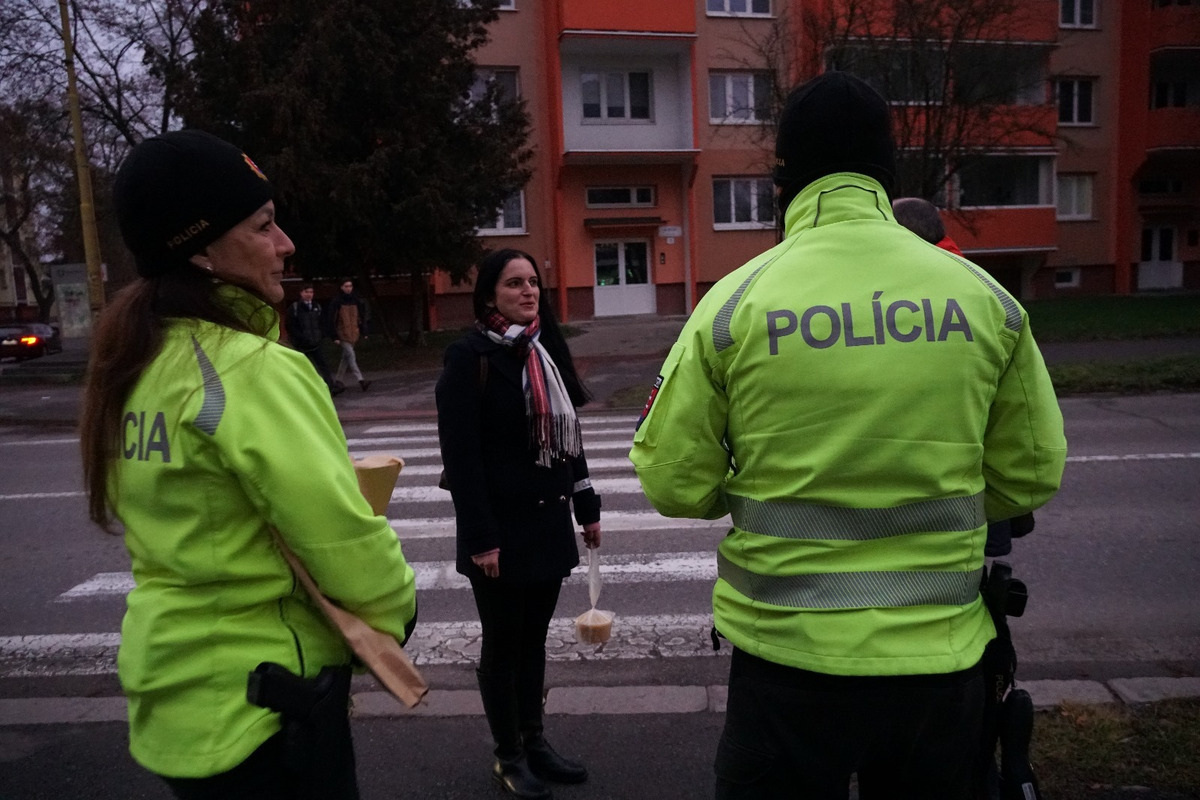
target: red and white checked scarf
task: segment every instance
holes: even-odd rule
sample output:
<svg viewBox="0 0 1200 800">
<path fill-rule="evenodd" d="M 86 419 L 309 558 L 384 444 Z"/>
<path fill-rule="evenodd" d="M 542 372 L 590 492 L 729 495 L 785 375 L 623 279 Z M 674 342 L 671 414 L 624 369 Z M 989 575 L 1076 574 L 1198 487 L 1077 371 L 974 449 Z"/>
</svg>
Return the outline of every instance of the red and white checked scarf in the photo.
<svg viewBox="0 0 1200 800">
<path fill-rule="evenodd" d="M 540 320 L 537 316 L 528 326 L 522 326 L 511 322 L 496 310 L 478 323 L 479 329 L 492 340 L 503 346 L 513 348 L 516 354 L 524 358 L 522 378 L 531 445 L 538 453 L 537 464 L 550 467 L 554 459 L 580 455 L 582 451 L 582 434 L 576 413 L 557 366 L 540 342 Z"/>
</svg>

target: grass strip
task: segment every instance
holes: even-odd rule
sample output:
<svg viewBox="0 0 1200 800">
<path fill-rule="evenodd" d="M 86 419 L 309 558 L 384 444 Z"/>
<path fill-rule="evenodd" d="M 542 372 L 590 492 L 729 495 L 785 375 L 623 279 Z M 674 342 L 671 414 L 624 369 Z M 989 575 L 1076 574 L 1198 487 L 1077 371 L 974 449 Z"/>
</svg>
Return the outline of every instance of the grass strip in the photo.
<svg viewBox="0 0 1200 800">
<path fill-rule="evenodd" d="M 1044 795 L 1055 800 L 1093 800 L 1116 797 L 1163 798 L 1194 798 L 1200 796 L 1200 698 L 1161 701 L 1137 706 L 1064 704 L 1051 711 L 1039 712 L 1035 722 L 1032 759 Z"/>
</svg>

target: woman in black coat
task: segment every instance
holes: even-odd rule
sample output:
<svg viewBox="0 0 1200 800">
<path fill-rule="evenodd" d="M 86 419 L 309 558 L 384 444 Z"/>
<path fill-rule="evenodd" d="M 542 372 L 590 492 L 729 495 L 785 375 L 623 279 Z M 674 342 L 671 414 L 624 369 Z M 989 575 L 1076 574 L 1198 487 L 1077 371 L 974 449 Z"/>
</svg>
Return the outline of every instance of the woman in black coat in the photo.
<svg viewBox="0 0 1200 800">
<path fill-rule="evenodd" d="M 576 784 L 587 779 L 586 768 L 555 753 L 543 736 L 542 714 L 546 635 L 562 583 L 579 561 L 570 511 L 582 527 L 587 548 L 600 545 L 600 499 L 591 487 L 575 408 L 588 400 L 541 283 L 534 258 L 518 250 L 506 249 L 489 254 L 479 265 L 473 297 L 476 329 L 446 349 L 443 373 L 435 389 L 442 460 L 457 516 L 457 570 L 470 580 L 483 630 L 481 658 L 477 674 L 484 708 L 495 743 L 494 779 L 509 793 L 526 799 L 551 796 L 542 780 Z"/>
</svg>

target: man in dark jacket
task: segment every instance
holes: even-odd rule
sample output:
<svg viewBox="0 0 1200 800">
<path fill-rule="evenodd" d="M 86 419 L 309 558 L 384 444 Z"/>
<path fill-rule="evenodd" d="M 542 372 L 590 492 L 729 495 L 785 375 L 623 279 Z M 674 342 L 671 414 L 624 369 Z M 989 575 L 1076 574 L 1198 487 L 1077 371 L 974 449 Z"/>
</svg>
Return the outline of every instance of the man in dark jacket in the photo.
<svg viewBox="0 0 1200 800">
<path fill-rule="evenodd" d="M 300 293 L 300 299 L 292 303 L 287 310 L 285 320 L 286 329 L 292 346 L 306 355 L 334 396 L 343 392 L 345 387 L 333 380 L 320 346 L 323 338 L 322 315 L 321 306 L 314 301 L 314 287 L 310 284 L 305 284 Z"/>
</svg>

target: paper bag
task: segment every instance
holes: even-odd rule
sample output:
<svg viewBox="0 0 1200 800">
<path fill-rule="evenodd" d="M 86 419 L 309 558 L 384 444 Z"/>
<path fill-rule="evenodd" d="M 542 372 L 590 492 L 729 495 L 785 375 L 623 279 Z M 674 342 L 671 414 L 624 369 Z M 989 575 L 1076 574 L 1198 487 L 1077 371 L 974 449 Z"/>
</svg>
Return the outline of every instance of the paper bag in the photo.
<svg viewBox="0 0 1200 800">
<path fill-rule="evenodd" d="M 376 630 L 352 613 L 336 605 L 325 597 L 301 561 L 286 545 L 277 531 L 272 530 L 278 545 L 298 579 L 330 622 L 342 635 L 353 652 L 387 690 L 408 707 L 415 707 L 428 691 L 428 685 L 410 658 L 393 636 Z M 353 462 L 361 491 L 377 515 L 385 512 L 404 460 L 393 456 L 373 455 Z"/>
<path fill-rule="evenodd" d="M 588 548 L 589 560 L 589 597 L 592 607 L 575 619 L 577 638 L 580 643 L 603 644 L 609 640 L 614 616 L 612 612 L 596 609 L 600 594 L 600 585 L 599 560 L 596 548 Z"/>
<path fill-rule="evenodd" d="M 404 465 L 403 460 L 395 456 L 376 454 L 352 461 L 356 474 L 361 492 L 371 505 L 373 512 L 377 515 L 385 514 L 400 472 Z"/>
</svg>

